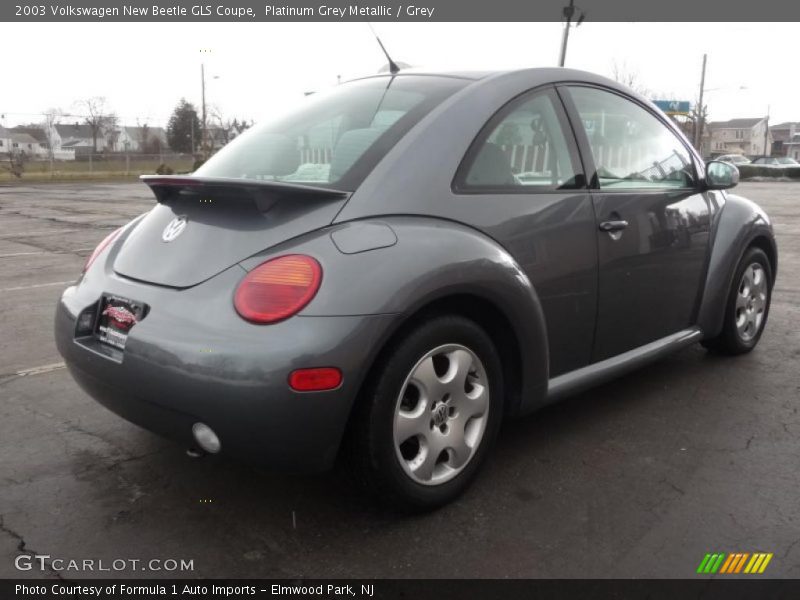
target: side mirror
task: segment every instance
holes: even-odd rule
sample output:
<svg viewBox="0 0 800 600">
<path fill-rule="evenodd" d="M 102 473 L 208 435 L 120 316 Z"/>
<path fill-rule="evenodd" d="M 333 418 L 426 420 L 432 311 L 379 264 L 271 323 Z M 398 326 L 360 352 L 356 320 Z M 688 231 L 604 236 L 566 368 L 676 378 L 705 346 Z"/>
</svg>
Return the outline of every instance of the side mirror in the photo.
<svg viewBox="0 0 800 600">
<path fill-rule="evenodd" d="M 719 190 L 731 188 L 738 184 L 740 176 L 738 168 L 732 164 L 715 160 L 711 160 L 706 165 L 706 185 L 708 189 L 715 190 Z"/>
</svg>

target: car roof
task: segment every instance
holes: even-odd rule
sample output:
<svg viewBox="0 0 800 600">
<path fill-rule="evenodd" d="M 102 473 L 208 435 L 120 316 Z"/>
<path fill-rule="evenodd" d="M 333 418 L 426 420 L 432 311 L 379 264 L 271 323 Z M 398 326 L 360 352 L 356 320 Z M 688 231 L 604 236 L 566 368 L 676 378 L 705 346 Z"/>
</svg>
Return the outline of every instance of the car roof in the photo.
<svg viewBox="0 0 800 600">
<path fill-rule="evenodd" d="M 398 72 L 394 76 L 387 72 L 381 72 L 376 74 L 353 78 L 347 82 L 367 79 L 384 78 L 412 76 L 420 76 L 439 77 L 454 78 L 472 80 L 478 80 L 498 73 L 503 71 L 479 71 L 463 70 L 441 71 L 434 71 L 418 68 L 411 68 L 407 69 L 403 69 Z"/>
<path fill-rule="evenodd" d="M 349 81 L 355 81 L 367 79 L 413 76 L 457 78 L 478 82 L 484 80 L 502 77 L 525 80 L 529 87 L 561 82 L 579 82 L 599 84 L 606 87 L 615 88 L 633 97 L 643 98 L 634 91 L 615 81 L 588 71 L 561 67 L 532 67 L 534 68 L 503 70 L 444 70 L 440 71 L 417 68 L 403 69 L 394 75 L 384 72 L 354 79 Z"/>
</svg>

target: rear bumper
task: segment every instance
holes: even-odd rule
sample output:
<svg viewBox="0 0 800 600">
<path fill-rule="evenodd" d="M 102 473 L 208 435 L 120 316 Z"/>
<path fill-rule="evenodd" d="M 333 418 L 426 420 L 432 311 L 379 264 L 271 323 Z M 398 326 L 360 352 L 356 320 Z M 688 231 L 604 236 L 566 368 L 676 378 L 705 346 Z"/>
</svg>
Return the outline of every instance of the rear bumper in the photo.
<svg viewBox="0 0 800 600">
<path fill-rule="evenodd" d="M 108 273 L 97 282 L 88 278 L 64 292 L 56 310 L 55 329 L 57 346 L 76 382 L 97 401 L 129 421 L 188 446 L 194 445 L 191 429 L 199 421 L 211 427 L 220 438 L 223 454 L 256 463 L 284 468 L 315 471 L 330 467 L 334 460 L 356 395 L 376 350 L 395 316 L 296 317 L 271 326 L 255 326 L 240 319 L 233 309 L 231 295 L 243 272 L 237 265 L 195 288 L 176 290 L 136 283 Z M 151 309 L 145 318 L 131 329 L 124 353 L 115 357 L 107 355 L 89 338 L 75 337 L 77 315 L 98 301 L 104 292 L 146 303 Z M 290 390 L 286 379 L 293 369 L 331 365 L 342 370 L 343 382 L 336 390 L 301 393 Z"/>
</svg>

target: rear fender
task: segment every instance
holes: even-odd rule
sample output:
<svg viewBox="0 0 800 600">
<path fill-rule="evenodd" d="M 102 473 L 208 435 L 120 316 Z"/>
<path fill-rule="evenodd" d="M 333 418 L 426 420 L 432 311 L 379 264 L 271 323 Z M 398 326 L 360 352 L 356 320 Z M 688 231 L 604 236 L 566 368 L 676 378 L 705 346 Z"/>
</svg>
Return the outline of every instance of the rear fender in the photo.
<svg viewBox="0 0 800 600">
<path fill-rule="evenodd" d="M 510 407 L 512 412 L 527 412 L 544 403 L 548 378 L 548 345 L 544 316 L 539 299 L 528 278 L 510 254 L 490 238 L 466 226 L 445 220 L 422 217 L 388 217 L 342 223 L 276 247 L 240 263 L 248 271 L 271 257 L 289 252 L 308 254 L 318 259 L 323 269 L 323 282 L 314 300 L 300 313 L 304 316 L 327 316 L 393 314 L 398 317 L 376 339 L 375 354 L 407 319 L 431 303 L 451 296 L 468 294 L 488 301 L 504 314 L 515 330 L 520 356 L 522 388 L 520 407 Z"/>
</svg>

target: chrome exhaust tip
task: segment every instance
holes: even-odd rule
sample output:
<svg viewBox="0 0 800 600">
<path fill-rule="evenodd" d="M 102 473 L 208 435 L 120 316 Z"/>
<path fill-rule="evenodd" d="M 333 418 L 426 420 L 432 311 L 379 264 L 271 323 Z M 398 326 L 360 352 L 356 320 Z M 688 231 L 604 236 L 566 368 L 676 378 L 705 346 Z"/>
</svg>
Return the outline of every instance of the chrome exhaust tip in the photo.
<svg viewBox="0 0 800 600">
<path fill-rule="evenodd" d="M 206 424 L 199 422 L 193 425 L 192 430 L 193 436 L 199 447 L 205 452 L 212 454 L 216 454 L 220 452 L 221 448 L 221 443 L 215 432 Z"/>
</svg>

